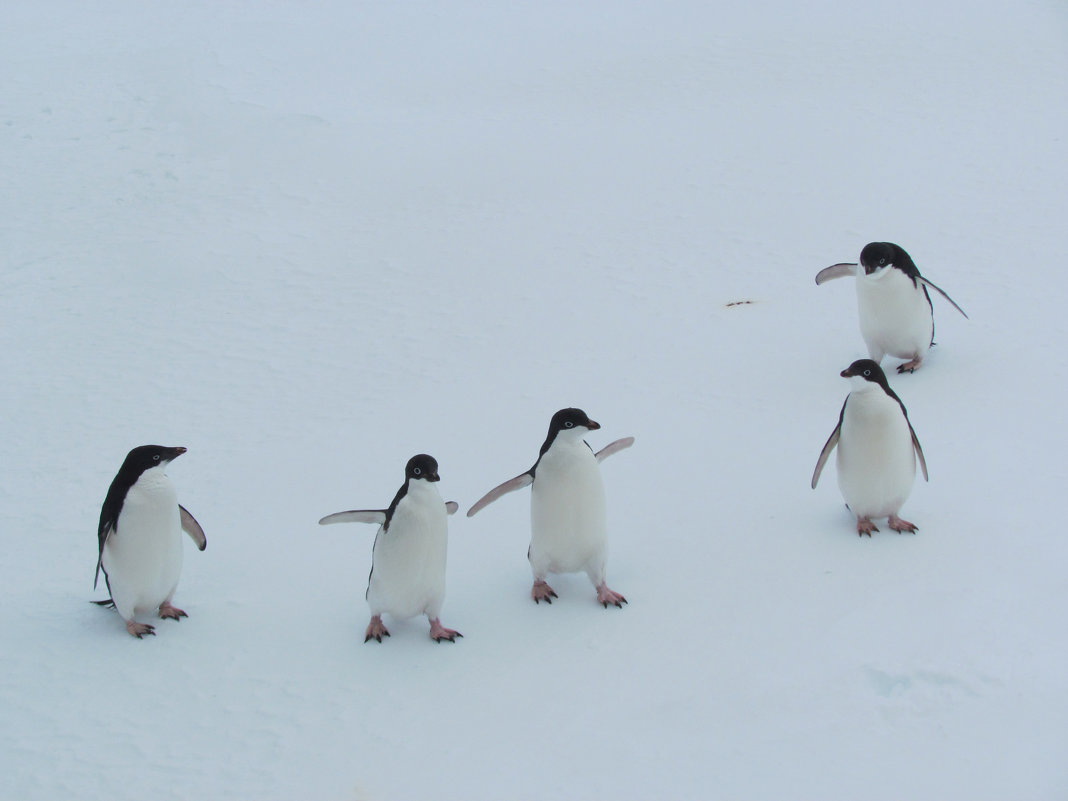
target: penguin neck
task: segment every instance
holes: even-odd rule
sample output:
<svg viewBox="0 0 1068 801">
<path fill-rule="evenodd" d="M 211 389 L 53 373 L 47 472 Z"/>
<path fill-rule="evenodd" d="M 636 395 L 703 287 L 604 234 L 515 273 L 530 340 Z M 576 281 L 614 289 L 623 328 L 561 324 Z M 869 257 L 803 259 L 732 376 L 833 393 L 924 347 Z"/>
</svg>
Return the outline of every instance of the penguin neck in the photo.
<svg viewBox="0 0 1068 801">
<path fill-rule="evenodd" d="M 440 494 L 436 486 L 436 482 L 430 482 L 423 479 L 409 479 L 408 483 L 408 487 L 406 495 L 413 500 L 420 501 L 427 499 L 440 499 Z"/>
<path fill-rule="evenodd" d="M 556 446 L 564 448 L 585 447 L 584 438 L 589 429 L 582 427 L 575 429 L 563 429 L 558 432 L 553 443 Z"/>
<path fill-rule="evenodd" d="M 173 500 L 176 505 L 177 501 L 176 489 L 164 470 L 164 465 L 155 467 L 145 470 L 131 487 L 126 496 L 126 503 L 136 503 L 141 502 L 154 503 Z"/>
<path fill-rule="evenodd" d="M 884 278 L 895 269 L 892 265 L 885 265 L 870 273 L 865 272 L 859 276 L 862 279 L 870 281 L 878 281 Z"/>
<path fill-rule="evenodd" d="M 165 465 L 160 465 L 149 469 L 142 472 L 134 484 L 140 488 L 148 490 L 170 485 L 170 480 L 165 471 Z"/>
<path fill-rule="evenodd" d="M 868 380 L 861 376 L 850 376 L 851 390 L 851 394 L 858 396 L 877 391 L 882 393 L 884 389 L 878 384 Z"/>
</svg>

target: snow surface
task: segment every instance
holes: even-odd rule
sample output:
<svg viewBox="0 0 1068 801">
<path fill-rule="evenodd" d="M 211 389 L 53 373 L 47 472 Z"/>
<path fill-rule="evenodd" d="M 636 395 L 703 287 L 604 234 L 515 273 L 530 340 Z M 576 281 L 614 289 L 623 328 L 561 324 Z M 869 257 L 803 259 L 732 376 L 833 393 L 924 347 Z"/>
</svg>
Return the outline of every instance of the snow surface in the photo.
<svg viewBox="0 0 1068 801">
<path fill-rule="evenodd" d="M 1068 11 L 1062 0 L 757 3 L 357 3 L 8 3 L 0 30 L 0 161 L 3 589 L 0 598 L 0 797 L 14 799 L 650 799 L 1054 799 L 1068 797 L 1068 545 L 1054 500 L 1065 495 L 1065 249 Z M 600 608 L 584 575 L 557 578 L 551 608 L 529 601 L 528 493 L 507 496 L 474 518 L 451 517 L 449 585 L 442 621 L 466 635 L 455 645 L 431 643 L 424 620 L 392 624 L 388 642 L 362 643 L 373 526 L 316 526 L 324 513 L 389 503 L 414 452 L 439 458 L 444 496 L 468 505 L 533 462 L 553 410 L 579 405 L 603 425 L 591 445 L 634 434 L 636 446 L 602 464 L 609 502 L 609 584 L 631 600 L 624 610 Z M 896 241 L 970 313 L 970 322 L 935 297 L 939 345 L 918 374 L 890 379 L 908 407 L 932 472 L 902 510 L 921 532 L 857 539 L 829 468 L 814 493 L 808 479 L 849 386 L 837 372 L 864 353 L 849 280 L 814 286 L 819 268 L 856 257 L 868 240 Z M 176 601 L 191 617 L 141 642 L 127 635 L 117 614 L 90 605 L 99 506 L 126 451 L 148 442 L 189 447 L 169 472 L 210 540 L 205 554 L 189 549 Z"/>
</svg>

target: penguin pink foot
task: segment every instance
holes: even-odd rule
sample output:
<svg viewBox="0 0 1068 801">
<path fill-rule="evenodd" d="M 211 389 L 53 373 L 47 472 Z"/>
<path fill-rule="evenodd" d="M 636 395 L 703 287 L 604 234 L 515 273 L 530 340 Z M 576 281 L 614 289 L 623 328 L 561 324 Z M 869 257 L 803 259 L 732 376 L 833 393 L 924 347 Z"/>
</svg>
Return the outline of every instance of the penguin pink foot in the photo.
<svg viewBox="0 0 1068 801">
<path fill-rule="evenodd" d="M 922 357 L 916 357 L 902 364 L 898 365 L 897 370 L 899 374 L 907 373 L 912 373 L 919 368 L 922 362 Z"/>
<path fill-rule="evenodd" d="M 163 619 L 169 619 L 178 620 L 183 617 L 188 617 L 187 613 L 180 609 L 173 606 L 168 602 L 166 602 L 160 605 L 158 613 L 159 617 Z"/>
<path fill-rule="evenodd" d="M 858 536 L 867 535 L 870 539 L 872 532 L 878 532 L 879 530 L 871 520 L 867 518 L 862 519 L 858 518 L 857 523 L 857 530 Z"/>
<path fill-rule="evenodd" d="M 889 516 L 888 524 L 891 529 L 900 533 L 906 532 L 911 533 L 915 533 L 918 531 L 918 527 L 912 523 L 901 518 L 899 518 L 896 514 Z"/>
<path fill-rule="evenodd" d="M 552 599 L 558 597 L 554 590 L 543 580 L 538 579 L 534 583 L 531 592 L 531 596 L 537 604 L 542 600 L 551 605 Z"/>
<path fill-rule="evenodd" d="M 435 618 L 429 622 L 431 626 L 430 633 L 430 637 L 436 642 L 440 642 L 444 640 L 451 642 L 455 642 L 455 637 L 463 638 L 462 634 L 455 630 L 446 628 L 441 624 L 440 619 Z"/>
<path fill-rule="evenodd" d="M 619 608 L 624 604 L 628 603 L 624 596 L 610 589 L 605 582 L 597 586 L 597 602 L 602 604 L 606 608 L 611 604 Z"/>
<path fill-rule="evenodd" d="M 383 622 L 380 615 L 375 615 L 372 618 L 365 632 L 365 643 L 374 638 L 377 642 L 382 642 L 382 637 L 389 637 L 390 635 Z"/>
<path fill-rule="evenodd" d="M 144 635 L 155 635 L 154 627 L 148 624 L 138 623 L 132 620 L 126 621 L 126 628 L 129 634 L 139 639 L 142 639 Z"/>
</svg>

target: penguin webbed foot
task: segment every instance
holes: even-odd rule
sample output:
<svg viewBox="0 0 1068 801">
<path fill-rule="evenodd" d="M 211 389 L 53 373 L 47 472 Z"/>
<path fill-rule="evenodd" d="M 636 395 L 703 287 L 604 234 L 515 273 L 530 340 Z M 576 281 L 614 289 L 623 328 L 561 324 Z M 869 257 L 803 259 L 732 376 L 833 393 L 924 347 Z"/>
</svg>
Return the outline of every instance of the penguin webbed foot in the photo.
<svg viewBox="0 0 1068 801">
<path fill-rule="evenodd" d="M 624 596 L 612 590 L 604 583 L 597 587 L 597 602 L 602 604 L 606 610 L 610 603 L 618 608 L 622 608 L 623 604 L 629 603 Z"/>
<path fill-rule="evenodd" d="M 910 373 L 914 373 L 916 369 L 918 369 L 921 363 L 922 359 L 918 358 L 915 358 L 907 362 L 898 365 L 897 370 L 898 374 Z"/>
<path fill-rule="evenodd" d="M 169 619 L 177 621 L 184 617 L 188 617 L 188 614 L 183 610 L 175 607 L 168 603 L 163 603 L 159 608 L 158 615 L 161 619 Z"/>
<path fill-rule="evenodd" d="M 430 636 L 435 642 L 439 643 L 443 641 L 455 642 L 455 638 L 463 638 L 462 634 L 455 630 L 446 628 L 441 624 L 440 619 L 436 618 L 430 621 L 431 628 L 430 631 Z"/>
<path fill-rule="evenodd" d="M 558 597 L 554 590 L 543 580 L 540 579 L 535 581 L 532 587 L 531 594 L 532 599 L 538 604 L 542 599 L 551 606 L 552 598 Z"/>
<path fill-rule="evenodd" d="M 889 517 L 888 524 L 891 529 L 899 533 L 910 533 L 914 534 L 918 531 L 918 527 L 914 524 L 899 517 L 896 514 Z"/>
<path fill-rule="evenodd" d="M 382 642 L 382 637 L 391 637 L 389 632 L 382 621 L 380 615 L 373 616 L 365 632 L 365 637 L 364 644 L 373 639 L 380 643 Z"/>
<path fill-rule="evenodd" d="M 858 519 L 857 524 L 857 530 L 858 536 L 867 535 L 870 539 L 872 532 L 879 532 L 879 530 L 870 519 L 864 518 L 866 519 Z"/>
<path fill-rule="evenodd" d="M 125 621 L 126 628 L 129 634 L 139 639 L 146 635 L 150 635 L 155 636 L 154 626 L 147 624 L 139 623 L 133 620 Z"/>
</svg>

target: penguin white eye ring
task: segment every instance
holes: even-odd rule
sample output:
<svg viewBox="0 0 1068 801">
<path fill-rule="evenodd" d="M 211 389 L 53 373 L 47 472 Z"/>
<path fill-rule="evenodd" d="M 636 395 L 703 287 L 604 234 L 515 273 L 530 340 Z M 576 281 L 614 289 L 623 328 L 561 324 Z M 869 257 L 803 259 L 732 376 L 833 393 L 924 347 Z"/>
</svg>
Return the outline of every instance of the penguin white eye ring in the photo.
<svg viewBox="0 0 1068 801">
<path fill-rule="evenodd" d="M 543 600 L 549 604 L 558 596 L 546 580 L 548 573 L 571 573 L 584 571 L 596 589 L 597 602 L 606 608 L 611 605 L 621 608 L 627 601 L 621 594 L 610 589 L 606 583 L 607 533 L 604 487 L 598 464 L 609 456 L 632 445 L 635 438 L 629 437 L 617 440 L 596 453 L 575 433 L 560 434 L 568 429 L 595 431 L 601 427 L 580 409 L 568 408 L 556 412 L 551 419 L 548 432 L 535 463 L 529 470 L 499 485 L 485 495 L 467 511 L 468 518 L 505 494 L 531 485 L 531 536 L 527 554 L 534 580 L 530 595 L 537 604 Z"/>
<path fill-rule="evenodd" d="M 839 263 L 821 270 L 815 278 L 818 285 L 839 277 L 855 276 L 860 328 L 871 359 L 878 363 L 887 355 L 909 360 L 897 367 L 899 373 L 914 372 L 920 365 L 934 341 L 933 307 L 928 289 L 934 289 L 966 318 L 968 314 L 940 288 L 921 275 L 909 254 L 896 244 L 884 242 L 871 242 L 862 249 L 859 263 Z"/>
</svg>

